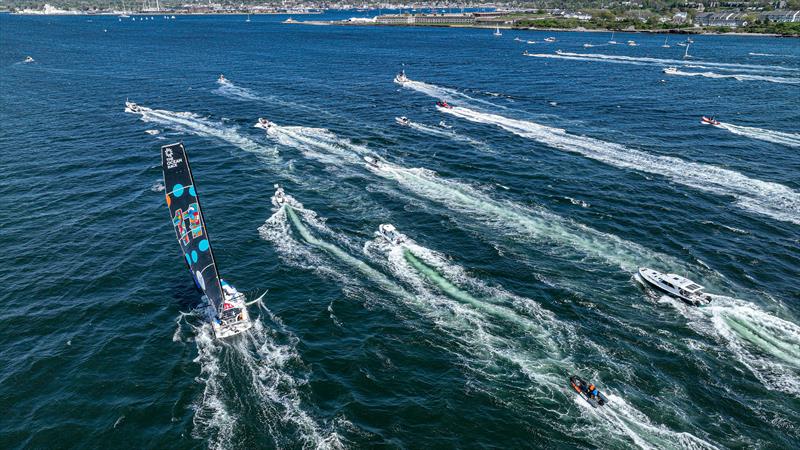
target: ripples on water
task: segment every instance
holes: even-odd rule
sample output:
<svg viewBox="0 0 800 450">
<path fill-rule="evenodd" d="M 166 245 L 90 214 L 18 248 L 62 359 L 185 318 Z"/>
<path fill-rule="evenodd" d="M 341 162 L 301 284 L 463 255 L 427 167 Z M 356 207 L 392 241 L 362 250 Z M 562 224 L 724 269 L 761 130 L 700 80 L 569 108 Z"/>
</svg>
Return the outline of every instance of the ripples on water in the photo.
<svg viewBox="0 0 800 450">
<path fill-rule="evenodd" d="M 524 44 L 480 30 L 283 26 L 280 17 L 180 17 L 174 21 L 120 22 L 112 17 L 2 17 L 1 78 L 0 139 L 6 176 L 0 183 L 5 271 L 0 337 L 4 404 L 12 405 L 0 421 L 0 440 L 14 446 L 124 446 L 245 448 L 252 447 L 476 446 L 526 447 L 536 438 L 556 447 L 714 448 L 746 445 L 788 448 L 798 446 L 800 346 L 795 280 L 800 269 L 797 86 L 800 56 L 790 40 L 698 36 L 685 62 L 682 48 L 662 49 L 656 36 L 636 36 L 641 47 L 605 46 L 590 54 L 581 44 L 606 39 L 587 33 L 559 33 L 557 45 L 542 44 L 542 32 L 508 32 L 540 44 Z M 179 139 L 187 144 L 223 275 L 254 298 L 269 289 L 252 333 L 235 340 L 216 342 L 193 311 L 199 301 L 174 244 L 163 199 L 158 147 Z M 687 275 L 718 295 L 708 308 L 695 309 L 642 287 L 634 274 L 642 264 Z M 599 383 L 612 401 L 606 409 L 591 409 L 568 390 L 567 375 L 576 372 Z M 393 223 L 410 238 L 397 248 L 374 236 L 380 223 Z M 390 81 L 401 62 L 414 81 L 402 87 Z M 290 207 L 273 203 L 275 182 L 291 193 Z M 122 112 L 125 97 L 146 106 L 139 116 Z M 269 134 L 252 127 L 260 116 L 277 122 Z M 717 115 L 721 127 L 700 126 L 700 115 Z M 456 108 L 436 110 L 434 99 L 447 100 Z M 363 156 L 379 157 L 381 168 L 368 167 Z M 680 76 L 669 77 L 660 70 L 674 64 Z M 395 116 L 409 116 L 410 127 L 394 123 Z M 37 62 L 19 63 L 29 53 Z"/>
</svg>

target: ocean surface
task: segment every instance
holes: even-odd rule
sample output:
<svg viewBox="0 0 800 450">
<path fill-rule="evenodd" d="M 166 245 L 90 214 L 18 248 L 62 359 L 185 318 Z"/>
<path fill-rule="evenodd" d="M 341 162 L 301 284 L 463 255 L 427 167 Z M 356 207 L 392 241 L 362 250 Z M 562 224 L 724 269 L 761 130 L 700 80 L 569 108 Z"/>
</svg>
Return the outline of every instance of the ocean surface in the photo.
<svg viewBox="0 0 800 450">
<path fill-rule="evenodd" d="M 607 33 L 572 33 L 462 29 L 306 26 L 280 24 L 286 16 L 212 16 L 120 21 L 117 17 L 27 17 L 0 15 L 0 219 L 2 250 L 0 257 L 0 448 L 797 448 L 800 444 L 800 51 L 797 39 L 697 35 L 685 59 L 680 37 L 639 34 L 615 34 L 617 42 L 636 41 L 639 46 L 609 45 Z M 250 307 L 257 324 L 248 334 L 219 342 L 195 309 L 202 300 L 183 261 L 164 200 L 159 146 L 180 141 L 187 147 L 222 276 L 253 300 L 266 292 L 263 305 Z M 694 308 L 644 287 L 635 274 L 643 266 L 687 276 L 715 295 L 710 306 Z M 611 402 L 594 409 L 569 388 L 571 373 L 594 381 Z M 393 223 L 409 240 L 395 248 L 374 234 L 381 223 Z M 290 195 L 289 206 L 277 207 L 272 199 L 277 183 Z M 277 124 L 270 135 L 252 126 L 260 116 Z M 124 113 L 126 98 L 144 107 L 141 114 Z M 402 86 L 391 81 L 402 67 L 412 81 Z M 715 115 L 721 127 L 700 125 L 700 115 Z M 363 156 L 380 157 L 381 169 L 366 166 Z M 396 124 L 395 116 L 408 116 L 410 126 Z M 440 98 L 455 108 L 437 111 Z"/>
</svg>

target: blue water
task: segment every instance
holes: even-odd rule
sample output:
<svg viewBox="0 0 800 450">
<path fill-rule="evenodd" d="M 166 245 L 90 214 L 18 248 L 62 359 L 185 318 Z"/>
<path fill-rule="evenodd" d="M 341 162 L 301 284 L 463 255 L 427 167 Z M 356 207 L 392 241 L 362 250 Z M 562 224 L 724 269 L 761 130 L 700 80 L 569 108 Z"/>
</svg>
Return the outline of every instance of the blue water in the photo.
<svg viewBox="0 0 800 450">
<path fill-rule="evenodd" d="M 605 45 L 607 34 L 507 31 L 498 39 L 488 30 L 283 25 L 284 16 L 185 17 L 121 22 L 115 17 L 0 17 L 0 112 L 2 257 L 0 335 L 0 443 L 9 448 L 93 447 L 220 448 L 452 448 L 741 448 L 791 448 L 800 445 L 800 176 L 800 47 L 794 39 L 698 35 L 683 65 L 684 47 L 661 48 L 663 36 L 616 34 L 618 42 L 635 39 L 639 47 Z M 164 202 L 159 147 L 179 140 L 187 146 L 222 275 L 253 299 L 266 292 L 264 307 L 251 307 L 257 326 L 245 336 L 217 342 L 194 309 L 201 300 L 182 261 Z M 701 283 L 715 296 L 711 306 L 695 309 L 643 287 L 634 274 L 640 265 L 681 274 Z M 611 400 L 607 407 L 593 410 L 570 390 L 567 377 L 574 372 L 595 382 Z M 392 223 L 410 239 L 404 248 L 392 248 L 373 234 L 380 223 Z M 291 196 L 288 208 L 271 203 L 276 182 Z M 264 116 L 278 124 L 270 136 L 251 125 Z M 402 66 L 414 82 L 401 87 L 391 79 Z M 124 113 L 126 97 L 146 108 L 142 115 Z M 700 115 L 716 115 L 723 127 L 700 126 Z M 362 157 L 382 157 L 383 169 L 368 168 Z M 436 99 L 448 100 L 456 108 L 437 112 Z M 411 127 L 396 125 L 394 116 L 409 116 Z M 663 74 L 662 68 L 678 65 L 680 75 Z M 523 50 L 550 57 L 525 57 Z"/>
</svg>

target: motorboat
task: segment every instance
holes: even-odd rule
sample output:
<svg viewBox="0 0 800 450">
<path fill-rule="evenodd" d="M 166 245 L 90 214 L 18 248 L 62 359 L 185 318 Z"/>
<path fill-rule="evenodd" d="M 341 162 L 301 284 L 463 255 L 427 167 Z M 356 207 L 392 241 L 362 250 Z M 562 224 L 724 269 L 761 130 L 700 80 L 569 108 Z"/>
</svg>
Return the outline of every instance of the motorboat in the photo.
<svg viewBox="0 0 800 450">
<path fill-rule="evenodd" d="M 273 199 L 276 205 L 281 205 L 285 204 L 287 200 L 286 197 L 285 193 L 283 189 L 280 185 L 276 184 L 274 186 L 276 189 Z"/>
<path fill-rule="evenodd" d="M 713 117 L 702 116 L 701 119 L 701 124 L 706 124 L 714 126 L 718 126 L 722 124 L 712 116 Z"/>
<path fill-rule="evenodd" d="M 442 121 L 440 121 L 438 125 L 442 128 L 447 129 L 452 129 L 452 126 L 447 124 L 443 119 Z"/>
<path fill-rule="evenodd" d="M 367 164 L 371 167 L 378 169 L 382 168 L 382 164 L 377 158 L 370 156 L 364 156 L 363 158 Z"/>
<path fill-rule="evenodd" d="M 627 40 L 627 45 L 630 46 L 638 46 L 638 44 L 633 40 L 629 40 L 628 42 Z"/>
<path fill-rule="evenodd" d="M 572 375 L 569 379 L 571 386 L 577 393 L 593 407 L 598 407 L 603 406 L 608 403 L 608 399 L 591 383 L 589 383 L 576 375 Z"/>
<path fill-rule="evenodd" d="M 175 234 L 184 257 L 181 258 L 188 267 L 195 285 L 203 294 L 203 298 L 206 303 L 205 312 L 206 319 L 210 324 L 216 338 L 222 339 L 244 332 L 252 327 L 245 296 L 221 278 L 213 252 L 200 204 L 196 185 L 183 144 L 177 143 L 161 147 L 166 202 Z"/>
<path fill-rule="evenodd" d="M 589 43 L 584 43 L 583 46 L 585 48 L 590 48 L 594 47 L 594 45 Z"/>
<path fill-rule="evenodd" d="M 220 74 L 219 78 L 218 78 L 217 82 L 221 84 L 227 83 L 228 81 L 223 74 Z"/>
<path fill-rule="evenodd" d="M 406 126 L 410 125 L 410 121 L 407 117 L 403 116 L 399 117 L 395 117 L 395 121 L 399 124 L 405 126 Z"/>
<path fill-rule="evenodd" d="M 439 107 L 443 108 L 452 109 L 452 106 L 445 101 L 444 100 L 440 100 L 436 102 L 436 106 Z"/>
<path fill-rule="evenodd" d="M 667 67 L 662 70 L 663 73 L 668 74 L 677 74 L 678 70 L 678 68 L 676 67 Z"/>
<path fill-rule="evenodd" d="M 397 74 L 394 79 L 394 82 L 402 85 L 403 84 L 410 81 L 403 70 L 402 70 Z"/>
<path fill-rule="evenodd" d="M 126 100 L 125 105 L 125 112 L 132 113 L 140 113 L 142 112 L 142 108 L 140 106 L 133 102 Z"/>
<path fill-rule="evenodd" d="M 530 44 L 535 44 L 538 42 L 531 40 L 529 40 L 525 43 Z"/>
<path fill-rule="evenodd" d="M 520 39 L 522 38 L 516 37 L 515 36 L 514 41 L 522 42 L 524 40 Z"/>
<path fill-rule="evenodd" d="M 649 268 L 640 268 L 638 272 L 641 278 L 649 285 L 676 297 L 693 306 L 701 306 L 709 303 L 713 300 L 710 295 L 705 293 L 702 286 L 684 277 L 674 274 L 665 274 Z"/>
<path fill-rule="evenodd" d="M 406 241 L 406 237 L 404 234 L 399 233 L 393 225 L 389 224 L 380 224 L 377 233 L 387 241 L 394 245 L 398 245 Z"/>
<path fill-rule="evenodd" d="M 548 37 L 544 39 L 544 43 L 545 42 L 551 43 L 556 42 L 556 38 L 552 37 Z"/>
<path fill-rule="evenodd" d="M 523 53 L 523 56 L 529 56 L 530 54 L 526 49 Z"/>
<path fill-rule="evenodd" d="M 27 56 L 24 61 L 26 63 L 30 63 L 34 62 L 34 58 L 30 57 L 32 56 Z"/>
<path fill-rule="evenodd" d="M 265 130 L 269 130 L 272 126 L 273 128 L 274 124 L 268 120 L 264 118 L 259 118 L 257 122 L 253 127 L 260 128 Z"/>
<path fill-rule="evenodd" d="M 145 130 L 145 134 L 146 133 L 152 136 L 160 134 L 160 131 L 156 129 L 147 129 L 149 130 Z"/>
</svg>

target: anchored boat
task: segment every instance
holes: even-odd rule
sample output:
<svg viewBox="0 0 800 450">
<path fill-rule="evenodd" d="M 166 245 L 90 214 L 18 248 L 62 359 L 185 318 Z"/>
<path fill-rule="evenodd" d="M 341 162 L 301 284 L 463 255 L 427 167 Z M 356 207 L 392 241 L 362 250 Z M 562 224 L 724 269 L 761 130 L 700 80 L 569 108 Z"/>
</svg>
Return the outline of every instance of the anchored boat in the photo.
<svg viewBox="0 0 800 450">
<path fill-rule="evenodd" d="M 711 296 L 704 292 L 704 287 L 684 277 L 674 274 L 666 274 L 647 268 L 639 268 L 639 276 L 649 285 L 680 299 L 685 302 L 693 306 L 699 306 L 709 304 L 712 300 Z"/>
<path fill-rule="evenodd" d="M 216 338 L 224 338 L 238 334 L 251 328 L 252 324 L 247 308 L 245 296 L 220 278 L 202 213 L 199 199 L 186 152 L 182 142 L 162 147 L 162 166 L 166 191 L 166 201 L 178 241 L 187 264 L 197 287 L 203 292 L 208 303 L 206 309 L 206 319 L 210 322 Z"/>
</svg>

